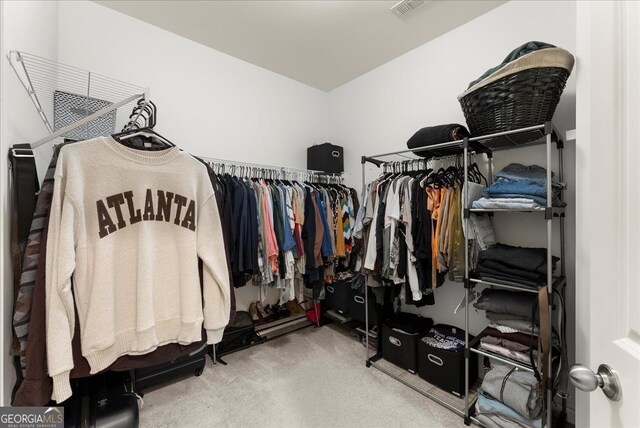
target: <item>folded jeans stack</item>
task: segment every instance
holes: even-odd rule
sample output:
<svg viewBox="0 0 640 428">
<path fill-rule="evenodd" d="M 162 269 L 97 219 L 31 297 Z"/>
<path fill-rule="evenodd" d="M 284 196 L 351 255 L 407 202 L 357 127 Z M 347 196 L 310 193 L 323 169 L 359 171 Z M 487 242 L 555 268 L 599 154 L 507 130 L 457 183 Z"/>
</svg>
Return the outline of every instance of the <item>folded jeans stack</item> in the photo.
<svg viewBox="0 0 640 428">
<path fill-rule="evenodd" d="M 534 210 L 543 210 L 547 204 L 546 169 L 537 165 L 528 166 L 512 163 L 497 173 L 495 182 L 483 191 L 483 197 L 473 202 L 472 207 L 482 209 L 511 209 Z M 556 207 L 562 207 L 566 205 L 559 197 L 563 184 L 552 182 L 552 205 Z"/>
<path fill-rule="evenodd" d="M 479 260 L 475 269 L 478 276 L 484 280 L 502 283 L 514 283 L 532 287 L 536 287 L 547 282 L 547 250 L 543 248 L 531 248 L 512 246 L 506 244 L 496 243 L 496 244 L 484 250 L 480 251 L 478 256 Z M 553 256 L 551 269 L 554 270 L 560 258 Z"/>
</svg>

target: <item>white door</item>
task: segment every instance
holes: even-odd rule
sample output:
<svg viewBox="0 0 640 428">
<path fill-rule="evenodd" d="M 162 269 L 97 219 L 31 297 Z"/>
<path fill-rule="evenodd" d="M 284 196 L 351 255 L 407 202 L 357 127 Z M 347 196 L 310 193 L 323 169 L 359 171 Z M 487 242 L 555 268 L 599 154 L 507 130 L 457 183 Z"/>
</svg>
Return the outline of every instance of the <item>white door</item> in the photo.
<svg viewBox="0 0 640 428">
<path fill-rule="evenodd" d="M 640 3 L 636 1 L 578 1 L 577 67 L 576 196 L 576 292 L 577 338 L 576 361 L 596 372 L 601 364 L 606 364 L 616 371 L 620 382 L 621 397 L 618 402 L 608 399 L 600 388 L 590 392 L 576 391 L 576 427 L 640 427 Z"/>
</svg>

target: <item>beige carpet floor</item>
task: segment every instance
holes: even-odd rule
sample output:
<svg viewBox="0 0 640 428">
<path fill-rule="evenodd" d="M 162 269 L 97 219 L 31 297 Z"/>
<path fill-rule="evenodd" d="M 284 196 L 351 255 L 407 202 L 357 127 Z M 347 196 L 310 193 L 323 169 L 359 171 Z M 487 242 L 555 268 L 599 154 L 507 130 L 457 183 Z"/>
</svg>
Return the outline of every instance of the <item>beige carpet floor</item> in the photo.
<svg viewBox="0 0 640 428">
<path fill-rule="evenodd" d="M 307 328 L 254 347 L 223 357 L 229 365 L 213 364 L 209 358 L 203 376 L 189 378 L 146 393 L 140 415 L 142 428 L 211 427 L 300 428 L 315 427 L 464 427 L 462 418 L 378 370 L 364 366 L 364 347 L 340 326 L 329 325 L 319 328 Z"/>
</svg>

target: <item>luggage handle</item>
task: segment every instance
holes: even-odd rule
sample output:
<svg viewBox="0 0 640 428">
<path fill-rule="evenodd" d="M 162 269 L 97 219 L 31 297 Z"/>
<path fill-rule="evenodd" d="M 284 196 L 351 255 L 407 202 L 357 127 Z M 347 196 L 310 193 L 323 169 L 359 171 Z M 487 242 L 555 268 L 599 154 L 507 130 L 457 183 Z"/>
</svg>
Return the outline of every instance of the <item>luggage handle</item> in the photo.
<svg viewBox="0 0 640 428">
<path fill-rule="evenodd" d="M 428 354 L 427 357 L 429 361 L 439 366 L 443 366 L 444 364 L 442 359 L 432 354 Z"/>
<path fill-rule="evenodd" d="M 329 291 L 330 293 L 334 293 L 334 291 L 335 291 L 333 287 L 328 285 L 327 287 L 326 285 L 327 291 Z"/>
<path fill-rule="evenodd" d="M 365 299 L 361 296 L 356 296 L 358 295 L 354 296 L 354 301 L 358 303 L 363 304 L 365 303 Z"/>
<path fill-rule="evenodd" d="M 332 156 L 338 158 L 336 157 L 340 157 L 340 152 L 336 150 L 335 150 L 331 152 Z"/>
<path fill-rule="evenodd" d="M 395 337 L 391 336 L 389 336 L 389 342 L 394 345 L 397 346 L 401 346 L 401 341 Z"/>
</svg>

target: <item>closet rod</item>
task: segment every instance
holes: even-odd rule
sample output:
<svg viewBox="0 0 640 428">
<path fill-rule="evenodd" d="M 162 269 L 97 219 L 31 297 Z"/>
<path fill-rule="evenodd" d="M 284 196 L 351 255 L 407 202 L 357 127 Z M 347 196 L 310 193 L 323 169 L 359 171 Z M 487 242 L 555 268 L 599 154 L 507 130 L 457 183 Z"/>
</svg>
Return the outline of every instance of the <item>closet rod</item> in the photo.
<svg viewBox="0 0 640 428">
<path fill-rule="evenodd" d="M 425 149 L 439 149 L 452 147 L 457 146 L 462 148 L 463 139 L 453 141 L 415 148 L 381 154 L 370 156 L 363 157 L 363 164 L 365 161 L 378 160 L 377 158 L 382 157 L 407 153 L 412 153 L 416 150 Z"/>
<path fill-rule="evenodd" d="M 36 148 L 75 129 L 88 123 L 95 119 L 119 108 L 140 98 L 148 99 L 146 93 L 133 95 L 119 102 L 113 104 L 95 112 L 88 116 L 49 135 L 31 144 L 31 148 Z"/>
<path fill-rule="evenodd" d="M 224 159 L 205 157 L 198 156 L 202 160 L 214 163 L 221 163 L 227 165 L 232 165 L 245 166 L 257 168 L 296 172 L 308 173 L 316 175 L 322 175 L 336 177 L 341 177 L 348 174 L 342 173 L 329 173 L 317 170 L 305 169 L 291 167 L 287 167 L 264 164 L 251 163 L 247 162 Z"/>
</svg>

